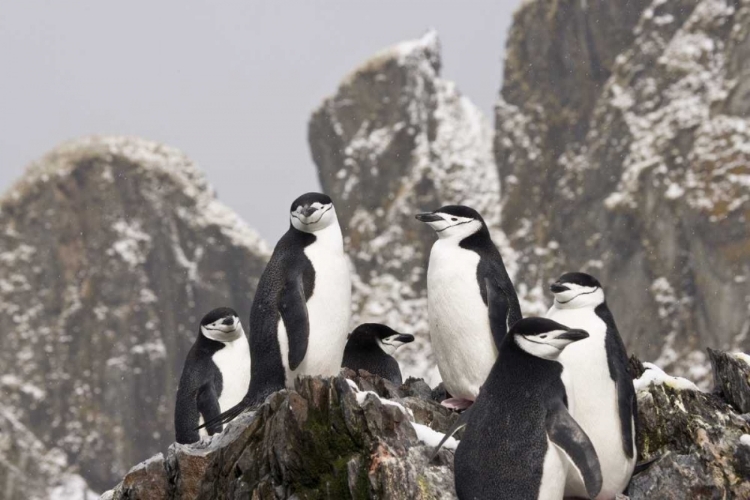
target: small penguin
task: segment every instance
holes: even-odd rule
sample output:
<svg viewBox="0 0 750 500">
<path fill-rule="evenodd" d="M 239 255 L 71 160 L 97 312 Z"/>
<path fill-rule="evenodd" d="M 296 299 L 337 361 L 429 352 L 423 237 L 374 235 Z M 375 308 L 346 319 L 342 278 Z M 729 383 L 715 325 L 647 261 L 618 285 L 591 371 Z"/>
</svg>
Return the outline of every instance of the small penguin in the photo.
<svg viewBox="0 0 750 500">
<path fill-rule="evenodd" d="M 590 438 L 598 454 L 604 482 L 598 500 L 613 499 L 626 488 L 633 473 L 637 457 L 635 446 L 635 423 L 637 419 L 637 399 L 628 368 L 628 356 L 612 315 L 607 305 L 602 287 L 598 280 L 588 274 L 576 272 L 563 275 L 549 287 L 555 297 L 554 303 L 547 314 L 548 318 L 572 328 L 582 328 L 590 334 L 589 338 L 569 347 L 560 357 L 561 362 L 570 367 L 569 374 L 574 393 L 571 406 L 573 415 Z M 578 477 L 570 477 L 566 495 L 579 497 L 585 491 Z"/>
<path fill-rule="evenodd" d="M 417 214 L 416 218 L 432 227 L 438 237 L 431 250 L 427 275 L 428 310 L 431 343 L 445 388 L 452 397 L 442 403 L 446 406 L 456 409 L 466 409 L 475 399 L 497 357 L 497 350 L 489 325 L 485 279 L 490 279 L 501 287 L 509 301 L 508 327 L 512 325 L 522 317 L 516 292 L 507 273 L 501 256 L 490 236 L 489 230 L 479 213 L 467 206 L 446 206 L 434 212 Z"/>
<path fill-rule="evenodd" d="M 260 406 L 268 395 L 285 387 L 291 388 L 298 375 L 335 376 L 339 373 L 349 330 L 351 303 L 351 282 L 348 260 L 344 252 L 342 234 L 331 197 L 318 193 L 307 193 L 296 199 L 290 208 L 290 227 L 277 244 L 269 262 L 260 279 L 252 306 L 250 320 L 250 348 L 252 367 L 250 387 L 241 403 L 205 425 L 229 422 L 246 409 Z"/>
<path fill-rule="evenodd" d="M 586 497 L 596 497 L 601 487 L 601 473 L 596 453 L 588 437 L 568 412 L 566 391 L 563 379 L 564 367 L 559 361 L 560 354 L 568 345 L 589 337 L 585 331 L 572 329 L 545 318 L 526 318 L 516 322 L 502 341 L 498 358 L 470 411 L 464 435 L 455 453 L 455 481 L 458 498 L 462 500 L 495 500 L 499 499 L 526 500 L 562 499 L 569 471 L 581 475 L 587 488 Z M 490 308 L 507 300 L 500 291 L 489 290 Z M 494 328 L 501 332 L 505 325 Z"/>
<path fill-rule="evenodd" d="M 399 347 L 414 340 L 414 336 L 410 334 L 402 334 L 393 330 L 385 325 L 373 323 L 365 323 L 357 327 L 350 335 L 344 351 L 343 366 L 356 371 L 362 369 L 386 379 L 399 386 L 402 384 L 402 375 L 397 361 L 392 356 Z"/>
<path fill-rule="evenodd" d="M 248 390 L 250 379 L 250 354 L 248 340 L 236 312 L 229 308 L 217 308 L 205 315 L 200 323 L 198 337 L 188 353 L 181 376 L 176 397 L 175 418 L 176 442 L 183 444 L 194 443 L 200 439 L 200 434 L 196 427 L 202 422 L 211 420 L 240 402 Z M 207 433 L 211 435 L 222 430 L 221 424 L 207 426 Z"/>
</svg>

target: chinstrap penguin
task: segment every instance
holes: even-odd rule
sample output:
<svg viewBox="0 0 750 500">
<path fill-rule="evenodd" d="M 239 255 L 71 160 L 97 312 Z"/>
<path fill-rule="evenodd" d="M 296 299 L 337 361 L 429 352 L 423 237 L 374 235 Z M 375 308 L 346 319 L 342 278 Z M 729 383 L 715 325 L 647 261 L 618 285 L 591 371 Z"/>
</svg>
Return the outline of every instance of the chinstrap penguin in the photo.
<svg viewBox="0 0 750 500">
<path fill-rule="evenodd" d="M 410 334 L 402 334 L 397 332 L 385 325 L 373 323 L 365 323 L 357 327 L 350 335 L 344 351 L 343 366 L 356 371 L 362 369 L 386 379 L 399 386 L 403 383 L 399 364 L 392 356 L 399 347 L 414 340 L 414 336 Z"/>
<path fill-rule="evenodd" d="M 227 422 L 245 410 L 260 405 L 268 395 L 285 387 L 292 387 L 298 375 L 335 376 L 339 374 L 348 334 L 351 310 L 351 282 L 348 260 L 344 252 L 342 234 L 332 200 L 326 194 L 308 193 L 293 201 L 290 211 L 290 227 L 277 244 L 269 262 L 260 279 L 252 306 L 250 320 L 250 350 L 252 361 L 252 370 L 249 391 L 240 403 L 220 416 L 219 422 Z"/>
<path fill-rule="evenodd" d="M 466 408 L 475 399 L 497 356 L 497 351 L 490 328 L 488 316 L 485 279 L 490 279 L 501 287 L 508 299 L 509 310 L 508 321 L 510 327 L 522 317 L 516 293 L 505 268 L 501 255 L 492 241 L 488 228 L 479 213 L 467 206 L 445 206 L 434 212 L 418 214 L 415 218 L 430 225 L 438 237 L 431 250 L 427 275 L 428 309 L 431 342 L 441 377 L 451 398 L 445 401 L 443 405 L 457 409 Z"/>
<path fill-rule="evenodd" d="M 200 424 L 215 418 L 223 411 L 228 410 L 241 401 L 247 392 L 250 380 L 250 354 L 248 340 L 236 312 L 229 308 L 218 308 L 208 313 L 201 321 L 198 337 L 187 355 L 177 392 L 175 411 L 175 425 L 176 441 L 184 445 L 199 441 L 201 433 L 195 428 Z M 221 422 L 207 427 L 207 434 L 213 434 L 222 430 Z"/>
<path fill-rule="evenodd" d="M 562 499 L 569 471 L 583 476 L 587 489 L 587 496 L 595 497 L 601 487 L 601 473 L 596 453 L 589 439 L 569 413 L 563 376 L 564 366 L 557 360 L 568 345 L 588 337 L 585 331 L 572 329 L 545 318 L 527 318 L 516 322 L 502 341 L 498 358 L 470 411 L 465 432 L 455 454 L 455 481 L 458 498 L 462 500 L 539 500 Z M 506 300 L 501 293 L 490 292 L 491 305 Z"/>
<path fill-rule="evenodd" d="M 628 357 L 613 317 L 606 303 L 603 289 L 598 280 L 588 274 L 576 272 L 562 275 L 550 288 L 555 297 L 554 303 L 547 314 L 548 318 L 572 328 L 582 328 L 590 334 L 589 338 L 567 348 L 559 358 L 567 368 L 573 389 L 571 405 L 573 415 L 590 438 L 598 454 L 603 476 L 603 487 L 597 499 L 612 499 L 626 488 L 633 473 L 637 456 L 635 445 L 635 423 L 637 419 L 637 401 L 632 381 L 628 369 Z M 570 476 L 566 495 L 581 496 L 585 491 L 579 479 Z"/>
</svg>

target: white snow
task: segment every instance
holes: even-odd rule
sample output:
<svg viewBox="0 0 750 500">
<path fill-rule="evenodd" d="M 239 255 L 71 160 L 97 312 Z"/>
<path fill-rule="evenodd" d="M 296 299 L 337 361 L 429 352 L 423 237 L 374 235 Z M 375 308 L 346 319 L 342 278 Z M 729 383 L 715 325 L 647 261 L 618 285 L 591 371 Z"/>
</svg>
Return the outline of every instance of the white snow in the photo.
<svg viewBox="0 0 750 500">
<path fill-rule="evenodd" d="M 750 447 L 750 434 L 743 434 L 740 438 L 740 444 L 744 445 L 745 446 Z"/>
<path fill-rule="evenodd" d="M 737 359 L 744 362 L 749 366 L 750 366 L 750 355 L 747 354 L 742 352 L 731 353 Z"/>
<path fill-rule="evenodd" d="M 644 362 L 643 364 L 646 369 L 639 379 L 634 380 L 634 387 L 637 392 L 643 391 L 648 389 L 651 384 L 662 384 L 668 387 L 679 390 L 684 390 L 701 391 L 692 381 L 679 377 L 673 377 L 667 374 L 660 368 L 652 363 Z"/>
<path fill-rule="evenodd" d="M 417 434 L 419 441 L 430 447 L 436 447 L 445 436 L 445 434 L 434 430 L 427 426 L 413 422 L 411 423 Z M 457 448 L 459 441 L 450 436 L 443 445 L 444 448 L 454 450 Z"/>
<path fill-rule="evenodd" d="M 69 474 L 64 476 L 59 484 L 49 489 L 49 500 L 96 500 L 100 498 L 98 494 L 94 493 L 89 487 L 85 480 L 79 474 Z"/>
</svg>

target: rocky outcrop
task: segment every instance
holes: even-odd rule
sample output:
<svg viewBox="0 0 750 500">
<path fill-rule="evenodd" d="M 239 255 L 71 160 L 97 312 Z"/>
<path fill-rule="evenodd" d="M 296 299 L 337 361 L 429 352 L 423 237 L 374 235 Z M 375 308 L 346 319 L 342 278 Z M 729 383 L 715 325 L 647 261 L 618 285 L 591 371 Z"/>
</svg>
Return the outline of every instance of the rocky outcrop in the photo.
<svg viewBox="0 0 750 500">
<path fill-rule="evenodd" d="M 429 386 L 420 380 L 411 379 L 401 388 L 363 372 L 361 377 L 348 372 L 353 381 L 340 377 L 328 379 L 306 378 L 297 381 L 294 390 L 277 392 L 256 412 L 245 413 L 229 424 L 223 433 L 190 446 L 172 445 L 165 458 L 160 454 L 132 469 L 115 489 L 103 496 L 109 500 L 139 499 L 288 498 L 311 499 L 379 498 L 406 499 L 454 499 L 451 451 L 443 450 L 434 463 L 427 462 L 431 446 L 440 435 L 435 430 L 446 430 L 455 417 L 429 397 Z"/>
<path fill-rule="evenodd" d="M 133 468 L 116 488 L 104 495 L 107 500 L 243 498 L 268 499 L 355 499 L 374 498 L 397 499 L 455 499 L 452 465 L 455 440 L 430 463 L 426 457 L 457 416 L 438 404 L 440 390 L 433 391 L 421 380 L 409 379 L 401 388 L 363 371 L 344 370 L 341 377 L 329 379 L 309 378 L 298 380 L 294 390 L 274 393 L 258 411 L 243 414 L 220 434 L 190 446 L 171 445 L 166 457 L 160 454 Z M 750 420 L 733 409 L 722 396 L 701 392 L 692 381 L 669 376 L 654 365 L 632 359 L 631 366 L 635 375 L 639 409 L 637 441 L 640 461 L 653 460 L 649 468 L 633 477 L 628 492 L 630 500 L 665 499 L 750 498 Z M 743 367 L 731 364 L 724 369 L 734 379 L 741 378 Z M 743 389 L 750 390 L 747 379 Z"/>
<path fill-rule="evenodd" d="M 661 499 L 750 498 L 750 420 L 735 409 L 720 395 L 723 384 L 719 383 L 715 394 L 701 392 L 691 381 L 669 376 L 653 365 L 647 364 L 647 369 L 636 382 L 639 414 L 637 443 L 640 460 L 658 459 L 650 468 L 632 479 L 629 489 L 630 500 L 657 498 Z M 740 380 L 748 372 L 741 365 L 714 363 L 714 369 L 720 370 L 734 380 Z M 712 361 L 735 356 L 731 354 L 714 352 L 711 356 Z M 750 391 L 750 383 L 745 377 L 743 391 Z"/>
<path fill-rule="evenodd" d="M 131 465 L 167 447 L 173 440 L 174 397 L 184 358 L 197 333 L 197 321 L 212 307 L 229 304 L 246 319 L 258 279 L 268 255 L 265 244 L 232 212 L 216 200 L 214 193 L 194 164 L 178 151 L 159 144 L 132 138 L 89 138 L 63 145 L 30 167 L 25 176 L 0 199 L 0 387 L 4 410 L 36 440 L 33 448 L 24 444 L 21 433 L 9 433 L 3 424 L 0 451 L 0 477 L 10 478 L 0 486 L 8 499 L 31 498 L 30 491 L 41 491 L 56 482 L 19 465 L 11 451 L 20 449 L 43 456 L 59 455 L 62 472 L 72 463 L 93 490 L 103 491 L 121 478 Z"/>
<path fill-rule="evenodd" d="M 437 35 L 431 31 L 420 39 L 399 44 L 383 51 L 356 69 L 343 80 L 335 95 L 329 98 L 313 113 L 309 126 L 309 143 L 323 189 L 344 209 L 339 212 L 348 250 L 356 270 L 354 285 L 355 318 L 362 322 L 379 320 L 397 330 L 418 334 L 415 342 L 400 349 L 398 355 L 405 364 L 407 375 L 433 376 L 427 332 L 425 289 L 425 274 L 428 255 L 435 238 L 430 229 L 414 220 L 415 213 L 450 204 L 467 204 L 482 213 L 507 259 L 509 250 L 503 244 L 504 238 L 499 231 L 500 186 L 492 155 L 492 132 L 481 112 L 449 82 L 440 78 L 441 57 Z"/>
<path fill-rule="evenodd" d="M 704 347 L 747 350 L 750 346 L 750 223 L 750 130 L 747 77 L 750 71 L 750 2 L 714 0 L 642 1 L 627 2 L 538 0 L 524 3 L 518 12 L 509 38 L 502 96 L 496 107 L 495 156 L 503 185 L 502 226 L 518 256 L 516 281 L 528 285 L 534 297 L 541 294 L 551 279 L 568 270 L 585 270 L 599 277 L 607 289 L 608 299 L 629 350 L 705 382 L 708 377 Z"/>
</svg>

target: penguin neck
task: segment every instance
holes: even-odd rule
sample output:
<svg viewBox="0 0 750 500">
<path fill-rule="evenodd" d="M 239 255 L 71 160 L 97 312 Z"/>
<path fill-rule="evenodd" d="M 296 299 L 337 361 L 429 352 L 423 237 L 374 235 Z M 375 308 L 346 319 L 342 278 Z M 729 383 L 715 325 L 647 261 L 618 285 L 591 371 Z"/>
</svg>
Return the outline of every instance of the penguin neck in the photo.
<svg viewBox="0 0 750 500">
<path fill-rule="evenodd" d="M 315 237 L 315 245 L 323 246 L 332 251 L 343 253 L 343 239 L 340 227 L 337 221 L 324 228 L 311 234 Z"/>
</svg>

